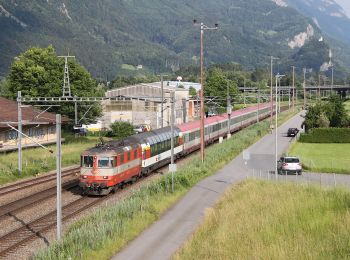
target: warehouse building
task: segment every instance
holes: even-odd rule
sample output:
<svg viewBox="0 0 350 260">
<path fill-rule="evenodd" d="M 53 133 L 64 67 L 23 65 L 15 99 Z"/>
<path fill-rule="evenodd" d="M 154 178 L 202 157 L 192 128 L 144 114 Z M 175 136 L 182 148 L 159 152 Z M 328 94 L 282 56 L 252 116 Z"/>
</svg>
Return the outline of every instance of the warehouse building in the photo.
<svg viewBox="0 0 350 260">
<path fill-rule="evenodd" d="M 161 82 L 153 82 L 155 83 L 139 84 L 111 90 L 106 92 L 106 97 L 110 98 L 123 97 L 134 98 L 133 100 L 121 101 L 116 101 L 108 100 L 103 102 L 103 108 L 104 114 L 101 120 L 101 128 L 108 128 L 110 124 L 116 121 L 127 121 L 133 124 L 133 125 L 146 124 L 150 125 L 153 129 L 161 127 L 162 123 L 162 119 L 161 115 L 162 107 L 161 100 L 154 97 L 162 97 Z M 189 102 L 189 89 L 178 87 L 178 83 L 164 81 L 163 88 L 164 99 L 163 108 L 163 126 L 168 126 L 171 122 L 171 105 L 170 101 L 171 93 L 174 92 L 176 102 L 175 105 L 175 122 L 178 124 L 193 120 L 195 113 L 194 102 Z"/>
</svg>

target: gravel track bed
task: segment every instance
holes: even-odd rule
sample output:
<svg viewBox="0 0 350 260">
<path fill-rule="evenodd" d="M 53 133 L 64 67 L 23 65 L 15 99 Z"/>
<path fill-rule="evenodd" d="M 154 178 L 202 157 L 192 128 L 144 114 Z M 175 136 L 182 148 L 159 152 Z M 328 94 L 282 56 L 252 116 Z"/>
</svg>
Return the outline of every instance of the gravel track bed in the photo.
<svg viewBox="0 0 350 260">
<path fill-rule="evenodd" d="M 40 184 L 30 187 L 23 189 L 23 190 L 7 194 L 7 195 L 0 196 L 0 206 L 4 205 L 36 193 L 47 189 L 56 186 L 56 179 L 54 179 L 54 180 Z M 63 184 L 68 181 L 72 180 L 77 179 L 77 176 L 73 175 L 74 176 L 69 176 L 62 178 L 62 182 Z"/>
<path fill-rule="evenodd" d="M 1 228 L 0 232 L 0 236 L 3 236 L 11 231 L 23 226 L 23 225 L 28 223 L 45 215 L 55 210 L 56 208 L 56 196 L 48 199 L 42 202 L 39 202 L 35 207 L 31 207 L 26 209 L 22 211 L 17 212 L 11 216 L 6 216 L 3 221 L 0 222 Z M 75 194 L 71 191 L 66 191 L 62 193 L 62 202 L 63 206 L 68 204 L 77 199 L 81 197 L 79 194 Z"/>
<path fill-rule="evenodd" d="M 96 206 L 89 209 L 80 213 L 74 217 L 63 223 L 62 228 L 64 233 L 68 230 L 69 226 L 75 222 L 94 213 L 96 210 L 120 203 L 124 199 L 130 197 L 135 189 L 137 189 L 141 186 L 146 184 L 157 178 L 159 178 L 160 174 L 154 174 L 133 184 L 127 186 L 123 189 L 118 190 L 115 194 L 112 194 L 101 203 Z M 42 236 L 45 239 L 36 239 L 31 242 L 27 243 L 16 251 L 16 252 L 10 255 L 8 259 L 28 259 L 32 256 L 39 250 L 45 248 L 50 243 L 56 240 L 56 229 L 52 229 L 43 233 Z M 56 200 L 54 200 L 54 208 L 56 205 Z M 79 196 L 78 194 L 74 196 Z"/>
</svg>

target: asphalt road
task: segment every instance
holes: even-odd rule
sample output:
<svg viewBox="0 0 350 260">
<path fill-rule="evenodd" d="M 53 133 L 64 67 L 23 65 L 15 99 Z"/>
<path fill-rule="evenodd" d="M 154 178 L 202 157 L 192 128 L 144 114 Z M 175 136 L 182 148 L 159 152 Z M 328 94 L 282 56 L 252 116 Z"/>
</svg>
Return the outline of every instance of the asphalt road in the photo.
<svg viewBox="0 0 350 260">
<path fill-rule="evenodd" d="M 248 177 L 255 177 L 269 179 L 275 179 L 275 175 L 270 172 L 274 169 L 275 161 L 275 132 L 265 136 L 256 143 L 247 149 L 250 155 L 250 159 L 246 164 L 243 158 L 243 152 L 214 175 L 203 180 L 195 186 L 175 205 L 170 209 L 156 222 L 147 229 L 119 253 L 112 258 L 114 260 L 137 259 L 170 259 L 173 254 L 177 251 L 194 231 L 203 219 L 206 208 L 212 208 L 225 191 L 229 187 L 240 182 Z M 302 177 L 298 176 L 277 176 L 280 181 L 287 180 L 306 181 L 332 185 L 339 183 L 350 185 L 350 179 L 345 176 L 337 176 L 338 180 L 334 181 L 334 175 L 303 174 Z M 278 128 L 278 152 L 279 156 L 287 149 L 293 139 L 286 136 L 287 128 L 294 127 L 300 128 L 303 119 L 299 114 Z"/>
</svg>

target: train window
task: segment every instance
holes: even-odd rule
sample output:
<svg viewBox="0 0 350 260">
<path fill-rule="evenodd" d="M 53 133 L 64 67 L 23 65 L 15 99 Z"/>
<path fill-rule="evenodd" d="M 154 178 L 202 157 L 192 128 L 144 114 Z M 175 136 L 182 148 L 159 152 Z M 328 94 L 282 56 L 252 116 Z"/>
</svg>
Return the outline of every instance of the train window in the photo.
<svg viewBox="0 0 350 260">
<path fill-rule="evenodd" d="M 109 167 L 109 158 L 107 157 L 102 157 L 98 159 L 98 167 L 101 168 L 105 167 Z"/>
<path fill-rule="evenodd" d="M 135 160 L 138 156 L 137 155 L 137 150 L 134 150 L 134 158 Z"/>
<path fill-rule="evenodd" d="M 131 157 L 131 152 L 128 152 L 127 155 L 127 160 L 130 161 Z"/>
<path fill-rule="evenodd" d="M 110 157 L 110 163 L 111 167 L 116 167 L 117 165 L 117 161 L 116 157 L 112 157 L 111 159 Z"/>
<path fill-rule="evenodd" d="M 153 153 L 154 151 L 153 155 L 157 155 L 158 153 L 158 145 L 157 142 L 154 146 L 154 150 Z"/>
<path fill-rule="evenodd" d="M 84 156 L 83 159 L 83 165 L 81 166 L 86 167 L 93 167 L 93 156 Z"/>
<path fill-rule="evenodd" d="M 124 154 L 120 154 L 120 164 L 123 164 L 124 162 Z"/>
</svg>

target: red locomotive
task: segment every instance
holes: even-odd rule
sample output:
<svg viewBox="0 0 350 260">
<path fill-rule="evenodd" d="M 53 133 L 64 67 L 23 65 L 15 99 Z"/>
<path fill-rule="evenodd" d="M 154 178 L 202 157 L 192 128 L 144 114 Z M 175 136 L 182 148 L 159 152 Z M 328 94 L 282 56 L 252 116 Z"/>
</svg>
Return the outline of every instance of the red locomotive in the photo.
<svg viewBox="0 0 350 260">
<path fill-rule="evenodd" d="M 107 194 L 111 191 L 120 187 L 126 183 L 131 182 L 144 175 L 148 175 L 152 171 L 169 163 L 171 156 L 171 127 L 162 128 L 134 135 L 119 141 L 113 141 L 99 145 L 82 153 L 81 160 L 80 185 L 86 194 L 101 195 Z M 256 122 L 258 117 L 261 119 L 268 117 L 270 112 L 270 104 L 261 104 L 257 113 L 258 107 L 254 106 L 233 112 L 229 121 L 227 114 L 219 115 L 205 119 L 205 143 L 211 143 L 230 132 L 230 134 Z M 174 127 L 174 157 L 178 158 L 192 152 L 200 147 L 200 121 L 194 121 L 187 123 L 181 124 Z"/>
</svg>

